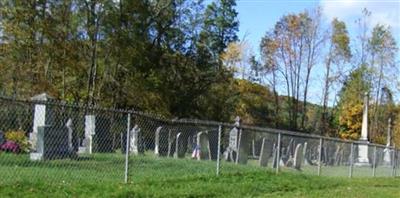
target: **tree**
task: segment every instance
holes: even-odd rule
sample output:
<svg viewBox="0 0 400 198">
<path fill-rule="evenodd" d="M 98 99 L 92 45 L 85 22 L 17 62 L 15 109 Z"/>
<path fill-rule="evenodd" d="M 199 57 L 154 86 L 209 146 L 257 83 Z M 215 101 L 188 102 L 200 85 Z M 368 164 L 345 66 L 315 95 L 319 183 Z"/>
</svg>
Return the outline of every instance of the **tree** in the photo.
<svg viewBox="0 0 400 198">
<path fill-rule="evenodd" d="M 311 71 L 317 62 L 319 49 L 321 49 L 323 41 L 320 24 L 320 11 L 317 10 L 311 14 L 307 11 L 295 15 L 293 14 L 283 16 L 276 24 L 273 30 L 267 33 L 262 42 L 261 47 L 263 52 L 264 58 L 272 69 L 273 81 L 276 84 L 276 72 L 280 73 L 286 85 L 287 103 L 287 108 L 289 117 L 290 129 L 298 129 L 298 119 L 301 118 L 301 123 L 300 128 L 304 129 L 306 120 L 307 102 L 307 95 Z M 302 110 L 300 107 L 300 94 L 303 94 Z"/>
<path fill-rule="evenodd" d="M 320 54 L 319 53 L 323 46 L 323 42 L 326 40 L 322 34 L 321 25 L 321 11 L 319 8 L 310 13 L 310 19 L 308 19 L 304 22 L 305 30 L 304 39 L 306 48 L 305 53 L 306 51 L 306 69 L 304 86 L 303 97 L 303 104 L 301 124 L 301 127 L 304 131 L 305 127 L 305 123 L 307 118 L 307 102 L 308 90 L 310 79 L 311 72 L 313 68 L 317 63 L 317 60 Z M 306 11 L 306 15 L 308 14 Z"/>
<path fill-rule="evenodd" d="M 379 97 L 381 97 L 381 90 L 388 90 L 386 85 L 385 78 L 388 75 L 385 73 L 390 73 L 390 69 L 394 68 L 395 64 L 395 60 L 397 49 L 396 42 L 391 32 L 390 28 L 378 24 L 373 28 L 371 37 L 368 41 L 368 49 L 370 53 L 371 57 L 370 65 L 375 72 L 373 77 L 375 82 L 373 86 L 375 91 L 375 102 L 373 114 L 372 135 L 373 136 L 378 135 L 374 133 L 382 133 L 385 131 L 379 130 L 378 124 L 379 116 L 380 101 Z"/>
<path fill-rule="evenodd" d="M 360 137 L 362 122 L 363 107 L 363 103 L 364 93 L 369 92 L 370 88 L 370 82 L 368 79 L 368 73 L 367 66 L 363 65 L 351 72 L 348 78 L 345 82 L 340 94 L 340 98 L 338 106 L 338 116 L 339 132 L 339 136 L 344 139 L 351 139 L 355 140 Z"/>
<path fill-rule="evenodd" d="M 274 95 L 274 118 L 275 116 L 274 123 L 275 127 L 279 127 L 280 113 L 280 102 L 278 93 L 277 89 L 278 83 L 278 71 L 279 73 L 278 62 L 277 57 L 278 43 L 274 38 L 274 33 L 272 32 L 268 32 L 262 39 L 260 46 L 261 55 L 263 60 L 263 70 L 264 70 L 263 74 L 270 74 L 271 78 L 268 79 L 268 83 L 271 88 L 272 86 L 272 91 Z"/>
<path fill-rule="evenodd" d="M 325 74 L 323 92 L 322 110 L 321 121 L 321 126 L 320 130 L 321 134 L 329 129 L 328 125 L 330 119 L 328 113 L 328 104 L 330 92 L 331 87 L 333 83 L 343 75 L 341 72 L 343 72 L 343 64 L 350 61 L 351 55 L 351 51 L 349 46 L 350 40 L 345 23 L 335 18 L 331 24 L 331 28 L 329 42 L 329 50 L 325 60 L 325 66 L 326 70 Z M 333 68 L 335 66 L 338 68 Z"/>
<path fill-rule="evenodd" d="M 217 0 L 208 5 L 205 11 L 204 16 L 204 22 L 200 36 L 198 46 L 199 52 L 202 56 L 199 58 L 210 58 L 211 62 L 217 63 L 216 68 L 221 70 L 222 64 L 220 58 L 220 56 L 224 51 L 227 48 L 228 44 L 238 40 L 238 38 L 236 34 L 238 30 L 239 24 L 237 16 L 238 14 L 235 8 L 236 4 L 236 0 Z"/>
</svg>

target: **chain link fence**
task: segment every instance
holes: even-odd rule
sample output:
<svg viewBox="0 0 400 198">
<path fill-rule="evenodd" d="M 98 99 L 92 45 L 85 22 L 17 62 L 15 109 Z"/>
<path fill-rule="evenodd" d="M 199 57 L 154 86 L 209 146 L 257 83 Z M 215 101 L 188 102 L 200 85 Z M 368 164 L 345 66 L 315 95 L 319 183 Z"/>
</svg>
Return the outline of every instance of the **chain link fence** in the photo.
<svg viewBox="0 0 400 198">
<path fill-rule="evenodd" d="M 223 174 L 242 173 L 267 169 L 275 172 L 286 171 L 315 175 L 353 177 L 381 177 L 398 176 L 399 151 L 393 147 L 338 139 L 288 131 L 241 125 L 239 117 L 233 124 L 206 121 L 190 120 L 170 120 L 161 117 L 134 111 L 96 108 L 77 104 L 68 104 L 54 100 L 44 94 L 27 101 L 0 98 L 0 175 L 3 182 L 31 179 L 37 181 L 53 181 L 72 182 L 76 181 L 101 182 L 136 182 L 162 179 L 168 181 L 178 178 L 182 179 Z"/>
</svg>

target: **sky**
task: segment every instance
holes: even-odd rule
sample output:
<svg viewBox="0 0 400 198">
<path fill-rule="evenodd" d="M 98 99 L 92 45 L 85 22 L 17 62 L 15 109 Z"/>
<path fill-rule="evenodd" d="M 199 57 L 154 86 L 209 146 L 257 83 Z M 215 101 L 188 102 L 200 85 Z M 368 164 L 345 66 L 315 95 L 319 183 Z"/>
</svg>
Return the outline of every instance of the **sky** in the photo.
<svg viewBox="0 0 400 198">
<path fill-rule="evenodd" d="M 400 0 L 237 0 L 237 8 L 239 21 L 240 23 L 238 36 L 240 40 L 246 40 L 249 44 L 255 54 L 258 55 L 260 41 L 267 31 L 272 29 L 277 21 L 284 15 L 301 12 L 307 9 L 312 9 L 318 7 L 322 7 L 323 21 L 324 25 L 329 25 L 330 21 L 335 17 L 345 22 L 349 31 L 351 39 L 351 44 L 354 44 L 359 30 L 356 20 L 362 16 L 362 9 L 367 8 L 371 13 L 369 24 L 370 28 L 377 24 L 381 24 L 388 25 L 392 28 L 393 34 L 396 39 L 398 44 L 400 43 Z M 319 86 L 322 79 L 323 71 L 317 68 L 313 72 L 309 97 L 310 101 L 314 103 L 321 103 L 321 87 Z M 399 103 L 400 96 L 395 94 L 395 100 Z M 400 54 L 396 57 L 400 61 Z M 286 94 L 282 92 L 281 94 Z M 333 99 L 331 103 L 333 104 Z"/>
</svg>

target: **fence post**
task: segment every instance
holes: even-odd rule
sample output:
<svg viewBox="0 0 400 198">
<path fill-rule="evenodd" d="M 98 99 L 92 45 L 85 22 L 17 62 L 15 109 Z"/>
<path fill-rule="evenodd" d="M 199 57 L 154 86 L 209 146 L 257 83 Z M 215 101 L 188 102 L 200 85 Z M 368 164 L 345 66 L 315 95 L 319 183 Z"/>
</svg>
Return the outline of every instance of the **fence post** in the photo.
<svg viewBox="0 0 400 198">
<path fill-rule="evenodd" d="M 321 174 L 321 165 L 322 151 L 322 146 L 323 140 L 324 139 L 320 138 L 319 145 L 319 149 L 318 164 L 318 176 L 322 175 Z"/>
<path fill-rule="evenodd" d="M 376 151 L 377 149 L 375 145 L 374 147 L 373 160 L 372 164 L 373 162 L 373 177 L 377 176 L 376 175 Z"/>
<path fill-rule="evenodd" d="M 354 151 L 354 144 L 352 141 L 351 145 L 350 158 L 349 176 L 349 178 L 351 178 L 353 173 L 353 167 Z"/>
<path fill-rule="evenodd" d="M 216 175 L 219 176 L 220 170 L 220 163 L 221 147 L 221 140 L 222 126 L 220 125 L 218 129 L 218 141 L 217 156 L 217 160 Z"/>
<path fill-rule="evenodd" d="M 128 137 L 126 137 L 125 160 L 125 177 L 124 179 L 125 183 L 128 183 L 128 172 L 129 162 L 128 164 L 129 158 L 130 136 L 130 125 L 131 115 L 132 114 L 128 113 L 127 120 L 127 129 L 126 136 Z"/>
<path fill-rule="evenodd" d="M 277 149 L 276 153 L 277 151 L 276 158 L 276 172 L 278 175 L 279 171 L 280 155 L 281 139 L 281 133 L 278 133 L 278 140 L 277 145 Z"/>
</svg>

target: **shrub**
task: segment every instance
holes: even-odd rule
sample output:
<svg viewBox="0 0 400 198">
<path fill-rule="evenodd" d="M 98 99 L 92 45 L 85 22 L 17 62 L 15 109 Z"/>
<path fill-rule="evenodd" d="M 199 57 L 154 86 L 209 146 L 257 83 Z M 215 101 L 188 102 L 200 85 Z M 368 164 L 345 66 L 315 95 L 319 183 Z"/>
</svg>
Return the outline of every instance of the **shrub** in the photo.
<svg viewBox="0 0 400 198">
<path fill-rule="evenodd" d="M 8 152 L 18 153 L 22 150 L 20 150 L 20 146 L 16 143 L 12 141 L 6 141 L 5 143 L 0 146 L 0 150 L 2 150 Z"/>
<path fill-rule="evenodd" d="M 19 149 L 23 152 L 29 152 L 30 145 L 27 137 L 25 134 L 25 132 L 20 130 L 15 130 L 17 131 L 9 131 L 5 133 L 5 138 L 8 142 L 9 141 L 16 143 L 19 147 Z"/>
</svg>

